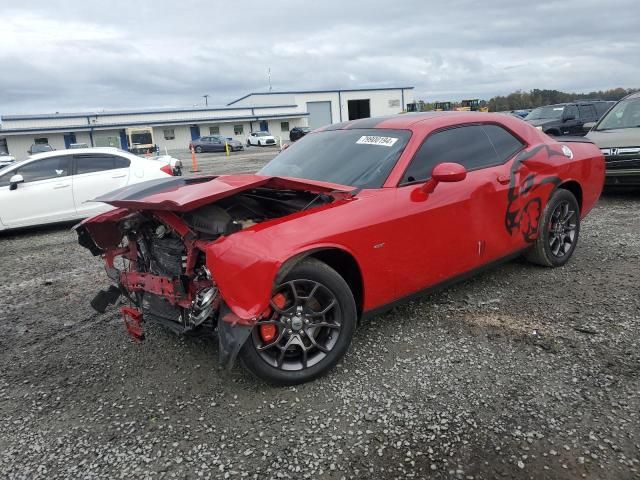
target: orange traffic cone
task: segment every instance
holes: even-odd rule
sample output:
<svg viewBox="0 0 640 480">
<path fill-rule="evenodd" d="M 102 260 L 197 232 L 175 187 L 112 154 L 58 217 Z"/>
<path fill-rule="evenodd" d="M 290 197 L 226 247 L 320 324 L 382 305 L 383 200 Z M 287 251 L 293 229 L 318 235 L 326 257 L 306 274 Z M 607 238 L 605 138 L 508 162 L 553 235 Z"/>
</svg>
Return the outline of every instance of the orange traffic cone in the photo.
<svg viewBox="0 0 640 480">
<path fill-rule="evenodd" d="M 192 168 L 190 171 L 195 173 L 200 171 L 198 168 L 197 159 L 195 151 L 193 147 L 191 147 L 192 167 Z"/>
</svg>

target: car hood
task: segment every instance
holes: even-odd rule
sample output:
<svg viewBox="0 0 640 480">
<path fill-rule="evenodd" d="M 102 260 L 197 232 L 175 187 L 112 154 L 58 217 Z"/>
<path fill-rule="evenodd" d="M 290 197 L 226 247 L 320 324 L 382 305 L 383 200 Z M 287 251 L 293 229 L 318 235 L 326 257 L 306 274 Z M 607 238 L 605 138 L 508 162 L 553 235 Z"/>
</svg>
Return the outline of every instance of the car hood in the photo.
<svg viewBox="0 0 640 480">
<path fill-rule="evenodd" d="M 541 119 L 531 120 L 523 119 L 532 125 L 535 126 L 543 126 L 549 124 L 556 123 L 559 121 L 556 119 Z"/>
<path fill-rule="evenodd" d="M 298 190 L 321 194 L 331 194 L 335 196 L 353 196 L 357 191 L 354 187 L 324 182 L 283 177 L 274 177 L 249 174 L 208 176 L 186 178 L 182 177 L 174 177 L 143 182 L 115 190 L 94 199 L 93 201 L 106 203 L 118 207 L 139 210 L 167 210 L 179 212 L 185 212 L 249 189 L 261 187 L 288 190 Z"/>
<path fill-rule="evenodd" d="M 633 147 L 640 146 L 640 127 L 629 128 L 606 130 L 592 130 L 585 136 L 595 143 L 599 148 L 624 147 Z"/>
</svg>

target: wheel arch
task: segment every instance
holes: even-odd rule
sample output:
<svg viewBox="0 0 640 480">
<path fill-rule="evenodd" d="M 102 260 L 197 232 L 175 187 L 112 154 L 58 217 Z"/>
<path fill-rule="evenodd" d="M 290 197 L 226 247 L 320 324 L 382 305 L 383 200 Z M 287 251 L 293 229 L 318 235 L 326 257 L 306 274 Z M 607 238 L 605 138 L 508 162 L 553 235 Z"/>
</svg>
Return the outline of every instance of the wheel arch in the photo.
<svg viewBox="0 0 640 480">
<path fill-rule="evenodd" d="M 312 258 L 322 262 L 326 264 L 337 272 L 345 281 L 351 290 L 356 306 L 359 319 L 362 315 L 364 303 L 364 281 L 361 269 L 354 255 L 345 249 L 335 246 L 326 246 L 310 249 L 299 253 L 290 258 L 283 263 L 278 272 L 275 279 L 275 283 L 280 283 L 293 267 L 305 259 Z"/>
<path fill-rule="evenodd" d="M 569 180 L 562 183 L 558 186 L 558 189 L 563 189 L 567 190 L 573 194 L 577 201 L 580 209 L 580 213 L 584 212 L 583 211 L 583 191 L 581 186 L 578 181 L 573 180 Z"/>
</svg>

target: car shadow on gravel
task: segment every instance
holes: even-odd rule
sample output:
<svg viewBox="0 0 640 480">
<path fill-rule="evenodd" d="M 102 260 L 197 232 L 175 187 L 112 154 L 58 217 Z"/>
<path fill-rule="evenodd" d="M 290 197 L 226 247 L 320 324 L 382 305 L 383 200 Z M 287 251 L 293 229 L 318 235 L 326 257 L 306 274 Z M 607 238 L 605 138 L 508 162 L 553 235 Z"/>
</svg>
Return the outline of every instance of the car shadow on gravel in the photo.
<svg viewBox="0 0 640 480">
<path fill-rule="evenodd" d="M 46 235 L 54 233 L 68 231 L 80 221 L 64 222 L 58 222 L 40 226 L 27 227 L 23 227 L 4 231 L 0 231 L 0 240 L 13 240 L 22 237 L 26 237 L 30 238 L 36 236 Z"/>
</svg>

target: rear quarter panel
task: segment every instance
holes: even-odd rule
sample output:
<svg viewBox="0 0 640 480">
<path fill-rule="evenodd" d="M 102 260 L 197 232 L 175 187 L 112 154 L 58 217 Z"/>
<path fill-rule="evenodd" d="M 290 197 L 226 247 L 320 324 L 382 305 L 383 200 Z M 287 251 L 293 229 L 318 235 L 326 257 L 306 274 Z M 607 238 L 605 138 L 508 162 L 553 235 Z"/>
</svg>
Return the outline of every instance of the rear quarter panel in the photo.
<svg viewBox="0 0 640 480">
<path fill-rule="evenodd" d="M 584 218 L 592 209 L 601 195 L 605 179 L 605 163 L 604 158 L 599 148 L 594 144 L 587 142 L 558 142 L 569 148 L 573 153 L 573 160 L 566 165 L 562 173 L 563 179 L 576 181 L 581 187 L 583 195 L 581 209 L 581 217 Z"/>
</svg>

